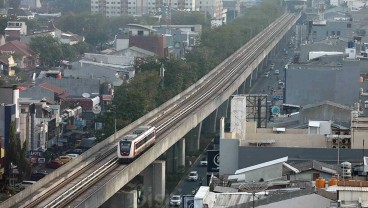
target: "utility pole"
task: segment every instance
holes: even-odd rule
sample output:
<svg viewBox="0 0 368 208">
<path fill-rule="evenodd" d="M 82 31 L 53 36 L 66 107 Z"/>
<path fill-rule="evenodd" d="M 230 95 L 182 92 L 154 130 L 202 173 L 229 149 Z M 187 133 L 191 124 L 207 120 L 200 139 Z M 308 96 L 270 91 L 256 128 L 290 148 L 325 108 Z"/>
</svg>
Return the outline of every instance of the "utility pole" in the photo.
<svg viewBox="0 0 368 208">
<path fill-rule="evenodd" d="M 160 71 L 161 85 L 162 89 L 164 89 L 164 73 L 165 71 L 164 66 L 165 65 L 161 64 Z"/>
</svg>

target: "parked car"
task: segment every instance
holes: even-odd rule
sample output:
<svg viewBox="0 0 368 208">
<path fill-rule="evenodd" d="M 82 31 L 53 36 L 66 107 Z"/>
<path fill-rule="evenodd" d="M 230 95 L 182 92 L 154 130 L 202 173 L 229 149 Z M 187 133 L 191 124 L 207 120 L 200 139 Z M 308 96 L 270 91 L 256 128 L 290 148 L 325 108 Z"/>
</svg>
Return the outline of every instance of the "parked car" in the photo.
<svg viewBox="0 0 368 208">
<path fill-rule="evenodd" d="M 72 159 L 72 157 L 70 156 L 65 155 L 67 156 L 61 156 L 57 159 L 60 161 L 64 164 L 65 164 L 71 161 Z"/>
<path fill-rule="evenodd" d="M 21 187 L 23 189 L 24 189 L 34 184 L 35 183 L 37 182 L 35 181 L 23 181 L 20 183 L 15 185 Z"/>
<path fill-rule="evenodd" d="M 73 159 L 77 158 L 79 155 L 80 154 L 76 154 L 72 153 L 71 154 L 67 154 L 67 156 L 71 157 Z"/>
<path fill-rule="evenodd" d="M 273 70 L 275 65 L 276 64 L 272 63 L 270 65 L 270 69 Z"/>
<path fill-rule="evenodd" d="M 279 70 L 275 70 L 274 73 L 275 75 L 279 75 L 280 71 L 279 73 Z"/>
<path fill-rule="evenodd" d="M 49 173 L 45 172 L 34 172 L 36 173 L 32 173 L 30 177 L 30 180 L 33 181 L 37 181 L 41 179 L 47 175 Z"/>
<path fill-rule="evenodd" d="M 197 181 L 198 179 L 198 172 L 196 171 L 191 171 L 188 176 L 188 181 Z"/>
<path fill-rule="evenodd" d="M 207 157 L 203 157 L 200 162 L 200 165 L 203 166 L 207 166 Z"/>
<path fill-rule="evenodd" d="M 56 169 L 62 166 L 64 164 L 62 162 L 56 161 L 52 161 L 48 163 L 47 162 L 46 167 L 54 169 Z"/>
<path fill-rule="evenodd" d="M 268 72 L 263 72 L 265 73 L 261 76 L 264 77 L 268 78 L 270 73 Z"/>
<path fill-rule="evenodd" d="M 169 201 L 170 206 L 181 206 L 181 196 L 179 195 L 173 195 L 170 199 L 170 203 Z"/>
</svg>

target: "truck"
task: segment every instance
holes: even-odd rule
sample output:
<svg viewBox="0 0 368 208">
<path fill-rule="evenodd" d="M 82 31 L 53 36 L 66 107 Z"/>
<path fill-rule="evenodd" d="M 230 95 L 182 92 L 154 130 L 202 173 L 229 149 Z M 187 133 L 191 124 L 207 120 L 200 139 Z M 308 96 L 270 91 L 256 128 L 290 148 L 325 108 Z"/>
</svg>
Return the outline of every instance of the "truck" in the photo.
<svg viewBox="0 0 368 208">
<path fill-rule="evenodd" d="M 88 149 L 95 145 L 96 141 L 96 137 L 90 137 L 88 138 L 82 138 L 80 144 L 80 148 L 84 149 Z"/>
</svg>

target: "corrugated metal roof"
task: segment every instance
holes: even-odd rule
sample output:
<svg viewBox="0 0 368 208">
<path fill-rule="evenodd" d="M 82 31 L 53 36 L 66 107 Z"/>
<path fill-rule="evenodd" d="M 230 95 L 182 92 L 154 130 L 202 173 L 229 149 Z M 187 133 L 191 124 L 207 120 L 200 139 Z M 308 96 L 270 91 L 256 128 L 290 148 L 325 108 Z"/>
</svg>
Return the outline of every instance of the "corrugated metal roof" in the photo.
<svg viewBox="0 0 368 208">
<path fill-rule="evenodd" d="M 245 168 L 237 170 L 235 173 L 236 174 L 240 174 L 253 170 L 269 166 L 280 163 L 286 162 L 288 159 L 288 157 L 284 157 L 282 158 L 281 158 L 274 160 L 259 164 Z"/>
<path fill-rule="evenodd" d="M 248 202 L 250 201 L 252 196 L 251 194 L 241 193 L 239 194 L 221 194 L 217 195 L 217 199 L 214 207 L 218 208 L 223 207 L 227 207 L 234 206 L 239 204 Z"/>
<path fill-rule="evenodd" d="M 339 191 L 357 191 L 364 192 L 368 192 L 368 187 L 358 187 L 342 186 L 336 186 L 336 190 Z"/>
</svg>

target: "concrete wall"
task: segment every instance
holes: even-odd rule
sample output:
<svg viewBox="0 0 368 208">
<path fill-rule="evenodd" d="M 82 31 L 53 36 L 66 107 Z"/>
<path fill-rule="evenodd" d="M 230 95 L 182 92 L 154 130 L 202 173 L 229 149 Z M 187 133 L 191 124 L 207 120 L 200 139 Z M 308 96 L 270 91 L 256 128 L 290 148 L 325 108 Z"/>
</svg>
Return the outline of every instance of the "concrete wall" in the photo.
<svg viewBox="0 0 368 208">
<path fill-rule="evenodd" d="M 247 122 L 246 136 L 245 140 L 240 140 L 240 146 L 250 146 L 249 142 L 255 143 L 254 142 L 258 143 L 273 140 L 276 142 L 265 146 L 274 147 L 297 147 L 316 148 L 331 147 L 331 142 L 328 142 L 324 135 L 308 135 L 308 129 L 288 129 L 284 132 L 279 132 L 281 133 L 274 132 L 272 128 L 255 128 L 255 122 Z"/>
<path fill-rule="evenodd" d="M 234 174 L 237 169 L 239 169 L 238 164 L 238 154 L 239 140 L 237 139 L 220 139 L 220 161 L 219 174 L 221 175 L 230 174 Z"/>
<path fill-rule="evenodd" d="M 255 181 L 253 182 L 269 181 L 282 178 L 282 164 L 278 163 L 280 164 L 276 164 L 269 166 L 253 170 L 245 173 L 245 182 L 250 182 Z M 238 167 L 241 168 L 246 168 L 244 167 Z M 241 160 L 242 160 L 242 158 L 238 158 Z"/>
<path fill-rule="evenodd" d="M 351 117 L 351 110 L 344 109 L 329 105 L 323 104 L 323 105 L 311 108 L 303 109 L 300 112 L 300 120 L 302 123 L 306 123 L 310 120 L 321 121 L 328 121 L 330 120 L 335 122 L 336 123 L 345 123 L 350 121 Z"/>
<path fill-rule="evenodd" d="M 299 148 L 277 147 L 251 147 L 239 146 L 239 158 L 242 158 L 238 161 L 239 163 L 239 167 L 246 167 L 273 160 L 279 158 L 288 156 L 288 162 L 294 162 L 314 160 L 332 164 L 336 164 L 337 162 L 338 149 L 326 148 Z M 362 154 L 362 150 L 354 149 L 340 149 L 340 163 L 344 161 L 355 162 L 362 162 L 363 155 Z"/>
</svg>

